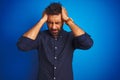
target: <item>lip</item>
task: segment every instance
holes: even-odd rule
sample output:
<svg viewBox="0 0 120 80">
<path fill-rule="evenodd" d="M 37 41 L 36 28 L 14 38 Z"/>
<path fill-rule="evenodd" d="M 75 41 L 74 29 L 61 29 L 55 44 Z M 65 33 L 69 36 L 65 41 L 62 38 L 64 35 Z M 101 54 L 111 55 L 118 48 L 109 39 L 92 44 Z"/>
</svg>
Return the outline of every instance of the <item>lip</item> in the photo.
<svg viewBox="0 0 120 80">
<path fill-rule="evenodd" d="M 59 31 L 55 30 L 50 31 L 53 33 L 57 33 Z"/>
</svg>

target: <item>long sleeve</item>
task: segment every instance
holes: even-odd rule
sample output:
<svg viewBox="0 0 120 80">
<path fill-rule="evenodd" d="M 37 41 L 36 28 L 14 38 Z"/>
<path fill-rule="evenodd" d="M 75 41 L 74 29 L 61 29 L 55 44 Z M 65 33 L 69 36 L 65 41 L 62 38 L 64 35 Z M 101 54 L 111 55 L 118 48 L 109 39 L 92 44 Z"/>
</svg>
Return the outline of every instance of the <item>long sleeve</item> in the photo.
<svg viewBox="0 0 120 80">
<path fill-rule="evenodd" d="M 82 35 L 77 37 L 74 37 L 73 42 L 74 48 L 80 49 L 84 49 L 85 50 L 91 48 L 93 44 L 93 41 L 91 37 L 89 37 L 91 36 L 86 33 Z"/>
<path fill-rule="evenodd" d="M 24 36 L 20 37 L 20 38 L 17 43 L 18 50 L 19 49 L 23 51 L 27 51 L 29 50 L 36 49 L 38 47 L 40 40 L 40 38 L 38 36 L 35 40 L 29 39 L 31 38 L 23 37 Z"/>
</svg>

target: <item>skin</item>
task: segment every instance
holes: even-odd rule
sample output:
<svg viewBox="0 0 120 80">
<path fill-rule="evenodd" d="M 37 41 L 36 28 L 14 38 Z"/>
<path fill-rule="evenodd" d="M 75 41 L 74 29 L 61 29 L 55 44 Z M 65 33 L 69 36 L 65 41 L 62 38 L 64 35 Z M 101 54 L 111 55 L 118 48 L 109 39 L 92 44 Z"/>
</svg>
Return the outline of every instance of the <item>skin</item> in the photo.
<svg viewBox="0 0 120 80">
<path fill-rule="evenodd" d="M 51 34 L 56 38 L 57 38 L 57 35 L 58 37 L 60 31 L 62 28 L 63 23 L 65 22 L 69 27 L 72 31 L 75 37 L 83 35 L 85 32 L 79 27 L 71 20 L 68 20 L 69 18 L 66 10 L 63 6 L 62 9 L 62 13 L 61 13 L 57 15 L 48 15 L 44 12 L 42 17 L 36 25 L 35 25 L 29 30 L 25 33 L 24 32 L 23 36 L 29 38 L 33 40 L 35 40 L 40 30 L 43 25 L 43 24 L 47 22 L 48 28 Z"/>
<path fill-rule="evenodd" d="M 60 14 L 56 15 L 48 15 L 47 23 L 48 27 L 49 30 L 52 35 L 56 38 L 58 37 L 56 36 L 58 36 L 60 31 L 61 31 L 63 24 L 62 15 Z"/>
</svg>

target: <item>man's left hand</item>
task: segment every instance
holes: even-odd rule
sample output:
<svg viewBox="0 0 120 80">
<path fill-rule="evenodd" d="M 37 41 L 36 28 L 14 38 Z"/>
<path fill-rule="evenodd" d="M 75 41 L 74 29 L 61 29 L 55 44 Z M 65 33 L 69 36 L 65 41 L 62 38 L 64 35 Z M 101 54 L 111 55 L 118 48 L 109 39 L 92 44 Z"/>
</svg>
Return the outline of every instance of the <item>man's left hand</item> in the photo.
<svg viewBox="0 0 120 80">
<path fill-rule="evenodd" d="M 62 17 L 63 21 L 65 21 L 69 18 L 66 10 L 63 6 L 62 9 Z"/>
</svg>

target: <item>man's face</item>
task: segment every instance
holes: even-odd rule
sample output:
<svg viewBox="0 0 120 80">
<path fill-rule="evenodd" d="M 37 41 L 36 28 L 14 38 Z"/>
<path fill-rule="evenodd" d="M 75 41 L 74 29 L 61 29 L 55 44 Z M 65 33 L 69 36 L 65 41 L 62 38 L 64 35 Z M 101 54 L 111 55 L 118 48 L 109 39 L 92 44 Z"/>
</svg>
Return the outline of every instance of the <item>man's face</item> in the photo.
<svg viewBox="0 0 120 80">
<path fill-rule="evenodd" d="M 61 14 L 57 14 L 59 15 L 48 15 L 48 21 L 47 22 L 48 28 L 50 32 L 54 37 L 58 36 L 59 33 L 62 28 L 63 24 L 62 18 Z"/>
</svg>

